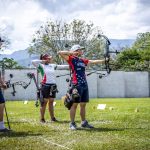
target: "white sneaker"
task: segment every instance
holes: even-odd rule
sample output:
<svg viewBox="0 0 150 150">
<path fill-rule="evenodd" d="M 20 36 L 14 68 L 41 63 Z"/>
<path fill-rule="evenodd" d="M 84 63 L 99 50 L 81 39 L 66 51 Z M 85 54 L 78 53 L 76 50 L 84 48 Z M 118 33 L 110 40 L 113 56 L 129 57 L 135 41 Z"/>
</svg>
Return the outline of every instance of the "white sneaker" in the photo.
<svg viewBox="0 0 150 150">
<path fill-rule="evenodd" d="M 76 130 L 77 128 L 76 123 L 75 122 L 71 122 L 70 125 L 70 129 L 72 130 Z"/>
<path fill-rule="evenodd" d="M 93 128 L 95 128 L 86 121 L 80 125 L 82 126 L 80 127 L 87 128 L 91 128 L 89 129 Z"/>
</svg>

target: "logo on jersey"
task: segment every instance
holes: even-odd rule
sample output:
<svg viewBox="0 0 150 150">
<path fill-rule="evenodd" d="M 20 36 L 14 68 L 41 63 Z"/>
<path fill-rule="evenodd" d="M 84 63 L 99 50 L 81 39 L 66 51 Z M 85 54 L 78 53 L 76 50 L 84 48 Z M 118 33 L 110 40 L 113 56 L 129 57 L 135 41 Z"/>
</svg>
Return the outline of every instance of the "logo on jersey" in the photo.
<svg viewBox="0 0 150 150">
<path fill-rule="evenodd" d="M 79 67 L 85 67 L 85 64 L 82 62 L 78 62 L 77 65 Z"/>
</svg>

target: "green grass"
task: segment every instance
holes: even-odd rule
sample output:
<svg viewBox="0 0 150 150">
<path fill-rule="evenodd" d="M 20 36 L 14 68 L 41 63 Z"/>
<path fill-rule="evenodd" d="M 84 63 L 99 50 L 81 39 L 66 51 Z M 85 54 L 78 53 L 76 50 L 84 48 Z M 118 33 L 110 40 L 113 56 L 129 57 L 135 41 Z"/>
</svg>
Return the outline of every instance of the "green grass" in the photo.
<svg viewBox="0 0 150 150">
<path fill-rule="evenodd" d="M 76 117 L 77 124 L 79 128 L 77 131 L 73 131 L 69 130 L 69 111 L 63 106 L 62 101 L 56 100 L 55 112 L 56 116 L 60 121 L 57 123 L 51 123 L 49 117 L 48 110 L 46 110 L 46 116 L 47 124 L 39 124 L 39 108 L 40 107 L 36 108 L 33 101 L 29 101 L 29 103 L 25 105 L 22 101 L 16 101 L 12 102 L 8 101 L 6 104 L 11 127 L 13 131 L 10 133 L 0 133 L 0 150 L 59 150 L 63 149 L 84 150 L 150 150 L 150 98 L 118 98 L 116 99 L 92 99 L 87 106 L 87 118 L 90 123 L 95 126 L 95 129 L 90 130 L 80 128 L 80 122 L 79 107 L 78 109 Z M 106 104 L 106 110 L 97 110 L 97 104 Z M 110 107 L 113 107 L 113 110 L 110 110 Z M 138 112 L 134 111 L 138 108 Z M 7 121 L 6 124 L 7 127 Z"/>
</svg>

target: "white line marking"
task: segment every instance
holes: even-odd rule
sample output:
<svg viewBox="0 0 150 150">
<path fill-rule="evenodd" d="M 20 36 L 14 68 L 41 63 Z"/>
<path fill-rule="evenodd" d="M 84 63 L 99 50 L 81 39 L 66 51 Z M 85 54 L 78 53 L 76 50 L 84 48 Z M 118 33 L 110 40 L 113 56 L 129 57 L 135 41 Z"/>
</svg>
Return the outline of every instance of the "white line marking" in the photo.
<svg viewBox="0 0 150 150">
<path fill-rule="evenodd" d="M 71 150 L 71 149 L 67 147 L 56 143 L 46 139 L 42 137 L 39 137 L 42 139 L 47 142 L 60 147 L 63 148 Z"/>
</svg>

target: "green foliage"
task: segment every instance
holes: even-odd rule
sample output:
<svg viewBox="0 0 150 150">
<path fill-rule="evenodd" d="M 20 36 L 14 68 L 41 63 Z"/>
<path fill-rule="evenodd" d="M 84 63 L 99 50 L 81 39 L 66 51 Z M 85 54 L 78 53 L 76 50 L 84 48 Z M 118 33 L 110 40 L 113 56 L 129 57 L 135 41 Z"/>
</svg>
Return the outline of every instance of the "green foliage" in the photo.
<svg viewBox="0 0 150 150">
<path fill-rule="evenodd" d="M 113 63 L 115 64 L 114 69 L 117 70 L 134 71 L 150 71 L 150 33 L 148 32 L 144 33 L 142 33 L 138 34 L 137 38 L 135 42 L 131 48 L 127 48 L 122 52 L 118 55 L 116 61 Z"/>
<path fill-rule="evenodd" d="M 85 56 L 91 59 L 92 58 L 98 58 L 100 56 L 102 49 L 102 41 L 100 41 L 97 37 L 98 33 L 102 33 L 99 27 L 94 27 L 93 23 L 86 23 L 85 21 L 81 20 L 74 20 L 70 23 L 68 23 L 60 21 L 52 21 L 50 20 L 44 25 L 40 27 L 40 28 L 35 34 L 33 38 L 32 45 L 29 50 L 30 55 L 31 54 L 39 54 L 48 53 L 54 56 L 54 61 L 58 63 L 62 63 L 61 59 L 57 54 L 58 51 L 66 49 L 70 49 L 70 47 L 74 44 L 79 44 L 85 47 L 87 49 L 84 53 Z M 66 44 L 70 46 L 66 47 L 65 46 Z"/>
<path fill-rule="evenodd" d="M 4 59 L 0 61 L 1 64 L 4 63 L 4 68 L 7 69 L 20 69 L 24 68 L 22 67 L 12 58 L 2 58 Z"/>
<path fill-rule="evenodd" d="M 133 44 L 133 48 L 135 48 L 139 50 L 143 50 L 147 48 L 150 49 L 150 32 L 145 32 L 147 33 L 139 33 L 137 36 L 135 43 Z"/>
</svg>

